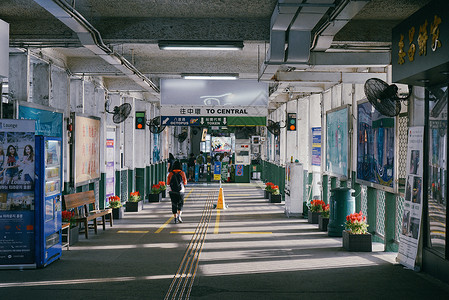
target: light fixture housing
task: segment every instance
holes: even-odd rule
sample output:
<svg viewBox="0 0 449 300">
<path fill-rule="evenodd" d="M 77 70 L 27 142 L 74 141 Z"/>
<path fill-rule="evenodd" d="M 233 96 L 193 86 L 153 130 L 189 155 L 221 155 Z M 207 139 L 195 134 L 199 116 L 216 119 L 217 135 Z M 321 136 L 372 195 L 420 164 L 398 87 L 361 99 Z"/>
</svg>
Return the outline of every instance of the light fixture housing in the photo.
<svg viewBox="0 0 449 300">
<path fill-rule="evenodd" d="M 186 79 L 193 80 L 191 79 L 202 80 L 235 80 L 239 78 L 239 74 L 219 73 L 204 73 L 200 74 L 181 74 L 182 79 Z"/>
<path fill-rule="evenodd" d="M 159 49 L 164 50 L 198 50 L 219 51 L 229 51 L 242 50 L 244 45 L 242 41 L 159 41 L 158 43 Z"/>
</svg>

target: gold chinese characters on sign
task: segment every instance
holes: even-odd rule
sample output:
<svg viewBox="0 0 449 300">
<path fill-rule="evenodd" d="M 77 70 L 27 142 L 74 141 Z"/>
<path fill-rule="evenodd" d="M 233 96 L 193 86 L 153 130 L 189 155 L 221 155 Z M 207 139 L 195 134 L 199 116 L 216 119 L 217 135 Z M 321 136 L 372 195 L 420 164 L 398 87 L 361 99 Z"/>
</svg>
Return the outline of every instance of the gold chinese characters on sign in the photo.
<svg viewBox="0 0 449 300">
<path fill-rule="evenodd" d="M 419 26 L 419 30 L 417 38 L 418 49 L 418 53 L 421 57 L 427 55 L 427 42 L 429 38 L 428 31 L 428 21 L 425 19 L 424 23 Z M 439 39 L 440 30 L 439 26 L 442 22 L 442 19 L 435 14 L 433 22 L 430 25 L 430 33 L 432 42 L 431 47 L 432 51 L 436 52 L 435 51 L 443 45 Z M 415 36 L 415 28 L 413 25 L 408 32 L 409 42 L 409 46 L 407 51 L 407 55 L 410 62 L 414 61 L 416 50 L 416 46 L 414 42 Z M 404 35 L 400 33 L 400 39 L 398 43 L 399 48 L 398 55 L 398 64 L 401 65 L 405 63 L 405 59 L 406 53 L 404 50 L 405 43 L 404 42 Z"/>
</svg>

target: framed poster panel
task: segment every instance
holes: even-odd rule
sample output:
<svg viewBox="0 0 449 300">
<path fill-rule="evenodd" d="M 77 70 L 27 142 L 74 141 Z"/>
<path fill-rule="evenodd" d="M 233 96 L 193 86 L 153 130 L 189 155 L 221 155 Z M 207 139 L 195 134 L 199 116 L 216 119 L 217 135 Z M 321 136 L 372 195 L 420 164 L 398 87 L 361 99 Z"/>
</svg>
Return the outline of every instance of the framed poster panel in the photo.
<svg viewBox="0 0 449 300">
<path fill-rule="evenodd" d="M 366 100 L 358 101 L 357 108 L 357 173 L 356 181 L 361 184 L 391 192 L 397 191 L 396 179 L 397 175 L 395 163 L 396 131 L 396 118 L 392 117 L 387 117 L 381 114 Z"/>
<path fill-rule="evenodd" d="M 349 105 L 345 105 L 326 112 L 326 164 L 325 168 L 327 174 L 343 179 L 347 179 L 349 170 L 349 153 L 350 155 L 349 146 L 350 146 L 349 139 L 349 131 L 350 127 L 349 120 Z"/>
<path fill-rule="evenodd" d="M 73 183 L 75 187 L 93 182 L 99 180 L 100 176 L 100 118 L 83 116 L 78 114 L 72 114 L 73 126 L 73 138 L 74 136 L 72 147 L 72 169 Z"/>
</svg>

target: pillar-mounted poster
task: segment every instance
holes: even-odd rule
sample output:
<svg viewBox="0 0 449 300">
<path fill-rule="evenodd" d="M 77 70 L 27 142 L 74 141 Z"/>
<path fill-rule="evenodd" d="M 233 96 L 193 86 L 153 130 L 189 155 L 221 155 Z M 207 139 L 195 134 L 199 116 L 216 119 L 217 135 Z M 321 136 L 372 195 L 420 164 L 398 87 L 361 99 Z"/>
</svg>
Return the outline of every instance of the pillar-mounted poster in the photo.
<svg viewBox="0 0 449 300">
<path fill-rule="evenodd" d="M 350 147 L 349 138 L 349 105 L 345 105 L 331 110 L 326 113 L 326 171 L 329 175 L 338 177 L 342 179 L 347 179 L 349 170 L 349 145 Z"/>
<path fill-rule="evenodd" d="M 396 175 L 394 159 L 395 151 L 395 142 L 396 122 L 394 117 L 386 117 L 381 114 L 366 100 L 358 101 L 357 108 L 357 173 L 356 182 L 372 187 L 391 192 L 395 192 L 397 188 L 396 181 Z"/>
</svg>

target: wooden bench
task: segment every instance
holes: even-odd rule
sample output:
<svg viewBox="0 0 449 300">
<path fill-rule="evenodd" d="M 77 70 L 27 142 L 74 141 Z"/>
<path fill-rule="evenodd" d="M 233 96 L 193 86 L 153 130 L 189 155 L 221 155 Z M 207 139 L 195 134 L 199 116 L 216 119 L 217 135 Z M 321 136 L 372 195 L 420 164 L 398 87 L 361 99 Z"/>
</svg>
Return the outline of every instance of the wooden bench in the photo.
<svg viewBox="0 0 449 300">
<path fill-rule="evenodd" d="M 97 227 L 98 223 L 96 219 L 101 218 L 102 222 L 103 230 L 105 230 L 106 216 L 109 215 L 109 221 L 112 228 L 112 218 L 112 209 L 108 209 L 100 210 L 96 208 L 96 203 L 95 198 L 94 191 L 88 191 L 72 194 L 68 194 L 63 197 L 66 210 L 71 210 L 72 208 L 75 212 L 75 220 L 77 224 L 84 223 L 85 237 L 88 238 L 88 233 L 89 225 L 92 225 L 93 229 L 95 230 L 95 234 L 97 234 Z M 91 203 L 93 207 L 93 211 L 89 209 Z M 92 224 L 88 223 L 92 221 Z"/>
</svg>

